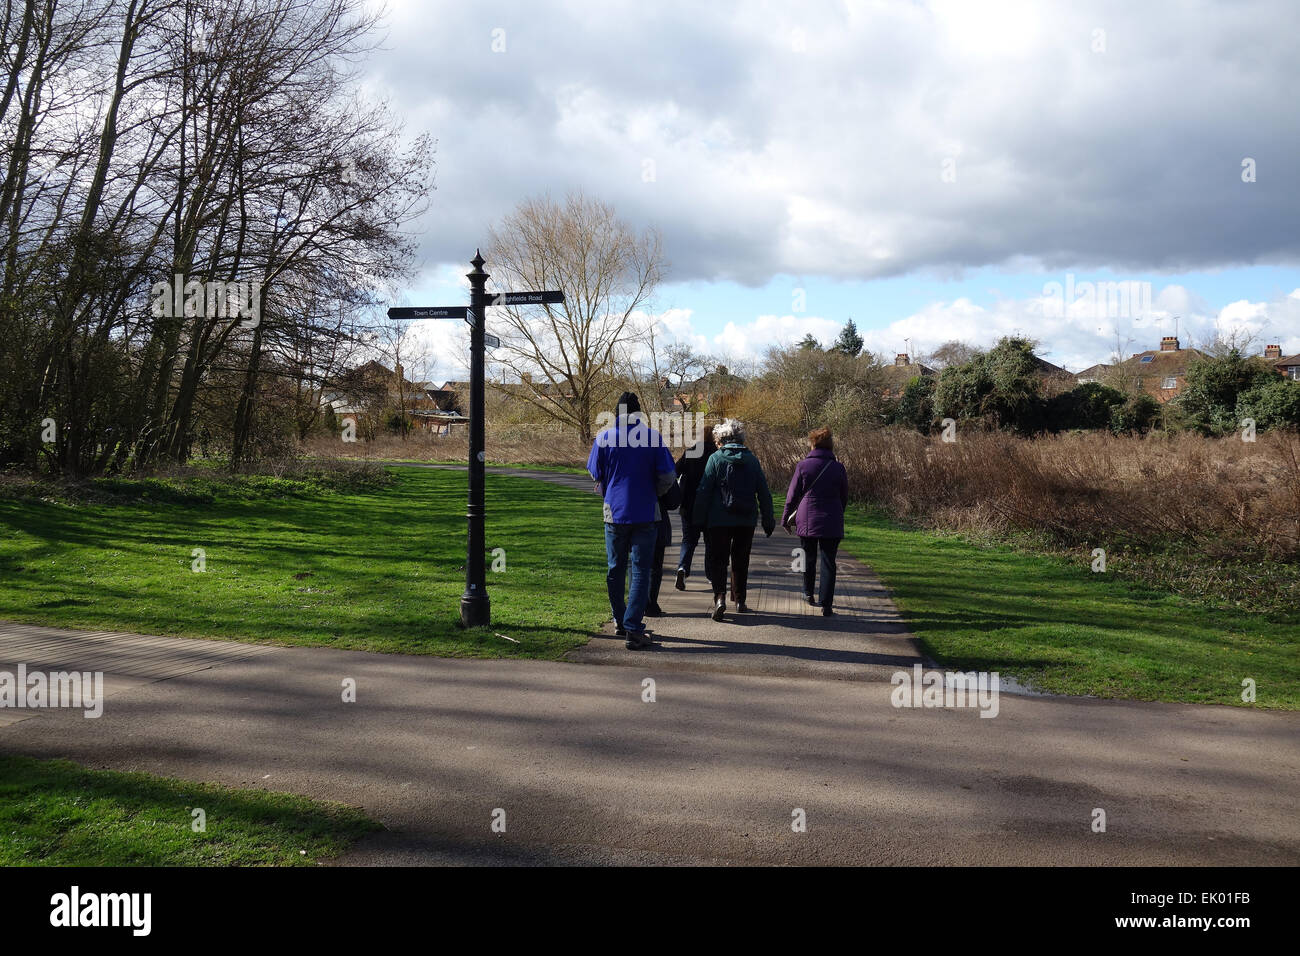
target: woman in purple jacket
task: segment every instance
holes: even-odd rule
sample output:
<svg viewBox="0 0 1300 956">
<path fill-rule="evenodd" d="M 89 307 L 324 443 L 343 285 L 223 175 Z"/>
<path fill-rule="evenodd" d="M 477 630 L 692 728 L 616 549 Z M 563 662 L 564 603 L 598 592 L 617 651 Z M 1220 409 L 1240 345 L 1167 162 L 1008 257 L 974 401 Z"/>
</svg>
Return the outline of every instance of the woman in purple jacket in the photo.
<svg viewBox="0 0 1300 956">
<path fill-rule="evenodd" d="M 810 452 L 796 466 L 788 490 L 781 524 L 788 529 L 792 514 L 804 554 L 804 594 L 809 605 L 821 604 L 823 616 L 831 616 L 836 576 L 836 554 L 844 532 L 844 510 L 847 503 L 847 472 L 834 455 L 832 434 L 830 428 L 819 428 L 809 433 Z M 817 599 L 813 598 L 819 556 L 822 576 Z"/>
</svg>

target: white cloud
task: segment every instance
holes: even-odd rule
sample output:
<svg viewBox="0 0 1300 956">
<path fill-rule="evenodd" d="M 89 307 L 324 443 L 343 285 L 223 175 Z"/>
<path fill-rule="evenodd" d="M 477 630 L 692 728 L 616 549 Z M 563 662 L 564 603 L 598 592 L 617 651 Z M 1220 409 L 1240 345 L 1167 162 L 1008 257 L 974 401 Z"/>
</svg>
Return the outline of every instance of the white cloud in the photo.
<svg viewBox="0 0 1300 956">
<path fill-rule="evenodd" d="M 1152 294 L 1153 308 L 1148 316 L 1099 318 L 1079 302 L 1065 315 L 1053 312 L 1048 298 L 1004 299 L 987 308 L 966 298 L 934 302 L 915 313 L 878 329 L 860 329 L 867 350 L 891 360 L 895 353 L 909 350 L 913 356 L 925 354 L 947 341 L 956 340 L 987 349 L 1004 336 L 1026 336 L 1039 342 L 1039 355 L 1074 372 L 1111 358 L 1117 352 L 1126 359 L 1132 353 L 1159 348 L 1161 337 L 1177 333 L 1184 348 L 1203 345 L 1217 333 L 1226 335 L 1236 329 L 1255 333 L 1254 351 L 1262 351 L 1264 342 L 1281 344 L 1286 355 L 1300 352 L 1300 290 L 1267 302 L 1234 301 L 1215 313 L 1187 308 L 1203 301 L 1196 293 L 1172 284 Z M 747 323 L 730 322 L 702 351 L 759 359 L 769 345 L 792 343 L 811 333 L 827 346 L 837 337 L 843 323 L 818 316 L 762 315 Z M 672 329 L 677 337 L 699 344 L 704 339 L 693 330 L 690 310 L 675 310 Z"/>
<path fill-rule="evenodd" d="M 1300 147 L 1300 115 L 1293 107 L 1293 38 L 1300 26 L 1300 8 L 1286 0 L 1198 5 L 1195 16 L 1171 16 L 1163 5 L 1104 0 L 1083 4 L 933 2 L 791 7 L 777 3 L 617 2 L 575 5 L 470 4 L 406 0 L 395 5 L 386 51 L 371 62 L 371 85 L 388 90 L 412 131 L 427 130 L 439 139 L 438 188 L 424 226 L 427 261 L 460 261 L 487 226 L 525 197 L 580 188 L 609 201 L 631 222 L 661 226 L 675 279 L 730 279 L 757 286 L 778 273 L 861 278 L 1018 261 L 1045 266 L 1176 272 L 1234 264 L 1300 261 L 1300 195 L 1289 172 Z M 1239 163 L 1247 155 L 1258 161 L 1258 181 L 1242 183 Z M 492 53 L 491 30 L 506 30 L 507 52 Z M 955 158 L 955 181 L 943 181 L 940 163 Z M 1105 29 L 1105 52 L 1094 52 L 1094 29 Z"/>
<path fill-rule="evenodd" d="M 839 332 L 843 323 L 834 320 L 813 316 L 787 315 L 760 315 L 751 322 L 741 325 L 728 321 L 721 333 L 713 338 L 713 351 L 718 354 L 746 358 L 761 358 L 769 347 L 794 344 L 810 333 L 825 346 L 829 346 Z"/>
</svg>

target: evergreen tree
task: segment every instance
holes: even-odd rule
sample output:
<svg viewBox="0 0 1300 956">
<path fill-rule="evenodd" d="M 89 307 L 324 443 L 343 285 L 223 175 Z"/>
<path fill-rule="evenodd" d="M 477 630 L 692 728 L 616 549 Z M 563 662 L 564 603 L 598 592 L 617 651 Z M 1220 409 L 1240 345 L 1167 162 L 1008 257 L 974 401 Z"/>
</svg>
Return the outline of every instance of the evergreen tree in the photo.
<svg viewBox="0 0 1300 956">
<path fill-rule="evenodd" d="M 850 318 L 840 333 L 835 343 L 831 348 L 851 357 L 855 357 L 860 353 L 864 345 L 864 341 L 857 331 L 854 321 Z"/>
</svg>

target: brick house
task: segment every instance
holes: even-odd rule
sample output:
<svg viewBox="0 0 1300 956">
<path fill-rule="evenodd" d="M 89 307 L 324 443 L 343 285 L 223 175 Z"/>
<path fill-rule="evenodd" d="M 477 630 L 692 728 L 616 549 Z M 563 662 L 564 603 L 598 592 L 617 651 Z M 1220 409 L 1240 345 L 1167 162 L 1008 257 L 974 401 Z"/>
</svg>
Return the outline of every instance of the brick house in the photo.
<svg viewBox="0 0 1300 956">
<path fill-rule="evenodd" d="M 1136 353 L 1113 369 L 1114 377 L 1127 380 L 1161 404 L 1169 402 L 1178 396 L 1185 387 L 1187 370 L 1193 362 L 1207 358 L 1204 352 L 1194 348 L 1182 349 L 1178 338 L 1174 336 L 1163 336 L 1159 349 Z"/>
<path fill-rule="evenodd" d="M 405 378 L 403 366 L 399 363 L 394 370 L 377 361 L 372 360 L 344 372 L 331 387 L 322 391 L 321 404 L 330 408 L 340 422 L 350 420 L 367 434 L 373 434 L 381 425 L 386 414 L 404 408 L 408 416 L 418 421 L 422 412 L 438 407 L 428 392 L 428 383 L 413 382 Z"/>
<path fill-rule="evenodd" d="M 1280 345 L 1273 344 L 1266 347 L 1264 355 L 1265 361 L 1276 369 L 1282 375 L 1292 381 L 1300 382 L 1300 353 L 1286 357 L 1282 355 Z"/>
</svg>

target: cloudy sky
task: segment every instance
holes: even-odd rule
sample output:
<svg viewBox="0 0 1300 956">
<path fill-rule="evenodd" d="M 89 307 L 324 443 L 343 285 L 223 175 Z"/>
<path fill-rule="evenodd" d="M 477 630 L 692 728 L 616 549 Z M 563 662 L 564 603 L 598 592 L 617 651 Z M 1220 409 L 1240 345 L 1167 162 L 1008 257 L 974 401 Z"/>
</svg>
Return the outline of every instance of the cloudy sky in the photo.
<svg viewBox="0 0 1300 956">
<path fill-rule="evenodd" d="M 402 297 L 409 304 L 445 305 L 463 301 L 466 264 L 492 224 L 524 197 L 577 189 L 610 202 L 630 224 L 660 229 L 671 272 L 652 309 L 670 332 L 710 353 L 744 358 L 811 332 L 827 343 L 851 316 L 874 352 L 923 351 L 953 337 L 984 346 L 1013 331 L 1039 339 L 1041 355 L 1073 369 L 1153 346 L 1177 328 L 1185 346 L 1239 326 L 1300 353 L 1300 71 L 1295 50 L 1300 8 L 1295 2 L 862 2 L 830 3 L 522 2 L 390 0 L 383 49 L 365 64 L 370 94 L 388 98 L 412 131 L 437 137 L 436 193 L 420 223 L 422 273 Z M 1068 283 L 1149 282 L 1151 308 L 1143 314 L 1101 315 L 1085 300 L 1063 310 L 1053 290 Z M 449 322 L 427 331 L 435 353 L 430 378 L 457 373 L 464 350 Z"/>
</svg>

